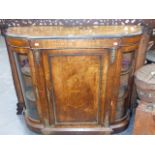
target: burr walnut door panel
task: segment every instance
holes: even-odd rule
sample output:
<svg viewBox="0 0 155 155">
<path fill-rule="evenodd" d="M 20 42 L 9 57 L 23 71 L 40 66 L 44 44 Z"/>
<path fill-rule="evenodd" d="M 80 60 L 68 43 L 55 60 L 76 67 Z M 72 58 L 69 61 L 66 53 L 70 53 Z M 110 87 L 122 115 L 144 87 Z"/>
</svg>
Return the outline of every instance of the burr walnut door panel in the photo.
<svg viewBox="0 0 155 155">
<path fill-rule="evenodd" d="M 111 53 L 111 49 L 106 50 L 102 49 L 94 50 L 84 50 L 47 50 L 43 52 L 43 61 L 46 83 L 48 100 L 49 102 L 49 107 L 51 119 L 52 124 L 85 124 L 103 124 L 106 117 L 105 114 L 108 114 L 107 110 L 109 110 L 108 105 L 110 106 L 110 98 L 112 91 L 107 87 L 110 87 L 111 82 L 108 82 L 108 80 L 113 81 L 112 79 L 114 72 L 112 72 L 112 69 L 115 70 L 116 66 L 113 61 L 113 57 Z"/>
</svg>

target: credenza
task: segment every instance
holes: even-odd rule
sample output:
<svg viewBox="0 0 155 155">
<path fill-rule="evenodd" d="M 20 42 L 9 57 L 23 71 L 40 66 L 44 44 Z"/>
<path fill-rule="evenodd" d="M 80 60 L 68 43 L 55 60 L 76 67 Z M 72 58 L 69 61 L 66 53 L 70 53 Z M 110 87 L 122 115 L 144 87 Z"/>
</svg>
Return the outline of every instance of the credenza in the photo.
<svg viewBox="0 0 155 155">
<path fill-rule="evenodd" d="M 23 111 L 26 123 L 31 130 L 44 134 L 110 134 L 120 132 L 127 128 L 130 118 L 130 112 L 134 104 L 135 92 L 135 88 L 133 82 L 133 75 L 136 69 L 143 65 L 145 58 L 145 53 L 149 38 L 147 31 L 142 26 L 130 26 L 46 26 L 11 27 L 6 30 L 5 37 L 16 91 L 18 100 L 17 112 L 19 115 Z"/>
</svg>

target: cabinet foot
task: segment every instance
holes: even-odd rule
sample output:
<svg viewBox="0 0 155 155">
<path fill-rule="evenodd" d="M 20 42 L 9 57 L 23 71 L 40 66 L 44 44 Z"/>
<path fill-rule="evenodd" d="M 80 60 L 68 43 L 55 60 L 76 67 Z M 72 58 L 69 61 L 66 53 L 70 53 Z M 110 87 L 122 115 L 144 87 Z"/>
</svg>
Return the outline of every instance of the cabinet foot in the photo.
<svg viewBox="0 0 155 155">
<path fill-rule="evenodd" d="M 15 114 L 20 115 L 21 115 L 23 111 L 24 106 L 23 105 L 25 104 L 21 103 L 17 103 L 17 113 Z"/>
</svg>

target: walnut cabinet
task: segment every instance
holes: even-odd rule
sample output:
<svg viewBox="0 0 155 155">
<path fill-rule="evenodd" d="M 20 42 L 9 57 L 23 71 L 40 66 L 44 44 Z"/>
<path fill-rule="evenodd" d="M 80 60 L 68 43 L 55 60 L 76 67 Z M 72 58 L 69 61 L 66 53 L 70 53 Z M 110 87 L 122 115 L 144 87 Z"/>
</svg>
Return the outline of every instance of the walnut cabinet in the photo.
<svg viewBox="0 0 155 155">
<path fill-rule="evenodd" d="M 79 27 L 49 26 L 32 26 L 30 27 L 18 27 L 8 28 L 5 37 L 7 45 L 14 82 L 18 99 L 18 113 L 21 113 L 22 109 L 24 109 L 24 115 L 27 125 L 33 130 L 45 134 L 110 134 L 122 131 L 127 127 L 130 119 L 130 112 L 133 102 L 132 96 L 134 92 L 133 79 L 133 72 L 144 63 L 144 55 L 147 44 L 142 27 L 138 26 L 91 26 L 87 27 L 83 26 Z"/>
</svg>

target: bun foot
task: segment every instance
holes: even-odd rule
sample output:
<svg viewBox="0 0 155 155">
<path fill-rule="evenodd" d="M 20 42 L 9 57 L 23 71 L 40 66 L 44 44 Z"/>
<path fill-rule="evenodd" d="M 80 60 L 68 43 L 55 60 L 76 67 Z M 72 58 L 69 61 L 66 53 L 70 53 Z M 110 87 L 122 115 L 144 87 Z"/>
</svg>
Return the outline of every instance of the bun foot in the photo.
<svg viewBox="0 0 155 155">
<path fill-rule="evenodd" d="M 21 115 L 23 111 L 23 103 L 17 103 L 17 114 L 16 112 L 17 115 Z"/>
</svg>

